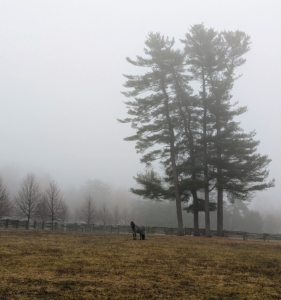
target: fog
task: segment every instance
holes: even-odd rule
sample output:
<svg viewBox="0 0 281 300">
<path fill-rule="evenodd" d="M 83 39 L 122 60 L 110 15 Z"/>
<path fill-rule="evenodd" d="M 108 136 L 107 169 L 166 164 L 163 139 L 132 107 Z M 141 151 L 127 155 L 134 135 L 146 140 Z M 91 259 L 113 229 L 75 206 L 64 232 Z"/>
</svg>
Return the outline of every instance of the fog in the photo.
<svg viewBox="0 0 281 300">
<path fill-rule="evenodd" d="M 247 132 L 255 130 L 260 141 L 259 152 L 268 155 L 272 160 L 270 167 L 270 178 L 276 178 L 276 187 L 264 192 L 257 194 L 251 205 L 255 209 L 280 209 L 280 155 L 281 151 L 280 134 L 280 118 L 281 36 L 280 1 L 233 1 L 218 0 L 206 1 L 183 1 L 145 0 L 141 1 L 121 0 L 116 1 L 32 0 L 0 1 L 0 91 L 1 99 L 0 122 L 0 139 L 1 143 L 0 172 L 8 186 L 16 186 L 28 172 L 32 172 L 41 178 L 52 178 L 64 189 L 79 188 L 85 181 L 98 179 L 117 188 L 127 189 L 135 185 L 133 178 L 137 172 L 145 170 L 135 151 L 133 142 L 124 142 L 123 138 L 134 133 L 129 125 L 119 124 L 116 119 L 126 117 L 125 97 L 121 94 L 125 80 L 121 74 L 137 74 L 137 70 L 124 59 L 128 56 L 132 58 L 143 54 L 144 40 L 149 32 L 160 32 L 179 41 L 193 24 L 202 23 L 217 30 L 241 30 L 250 35 L 252 43 L 250 52 L 246 56 L 247 62 L 239 71 L 243 75 L 235 84 L 233 91 L 233 99 L 241 105 L 248 106 L 248 112 L 241 118 L 242 126 Z"/>
</svg>

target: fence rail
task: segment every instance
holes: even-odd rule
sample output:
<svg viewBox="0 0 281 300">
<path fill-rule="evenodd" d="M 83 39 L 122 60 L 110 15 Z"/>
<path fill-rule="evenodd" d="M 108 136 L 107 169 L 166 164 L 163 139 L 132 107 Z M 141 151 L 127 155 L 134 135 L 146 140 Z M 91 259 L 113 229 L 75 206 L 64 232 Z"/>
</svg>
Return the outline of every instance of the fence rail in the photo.
<svg viewBox="0 0 281 300">
<path fill-rule="evenodd" d="M 5 220 L 0 220 L 0 228 L 6 228 L 23 229 L 46 230 L 74 231 L 87 232 L 101 233 L 122 234 L 132 234 L 131 227 L 126 225 L 100 225 L 77 223 L 61 223 L 53 222 L 53 226 L 51 222 L 38 222 L 36 221 L 28 223 L 27 221 L 7 219 L 3 219 Z M 281 234 L 257 233 L 251 233 L 243 231 L 232 231 L 224 230 L 224 236 L 231 238 L 242 238 L 244 241 L 250 239 L 267 241 L 272 240 L 281 240 Z M 146 226 L 146 235 L 178 235 L 178 229 L 169 227 L 156 227 Z M 193 228 L 184 228 L 184 235 L 193 235 Z M 216 237 L 217 233 L 216 230 L 211 230 L 211 235 Z M 200 229 L 200 235 L 205 236 L 205 229 Z"/>
</svg>

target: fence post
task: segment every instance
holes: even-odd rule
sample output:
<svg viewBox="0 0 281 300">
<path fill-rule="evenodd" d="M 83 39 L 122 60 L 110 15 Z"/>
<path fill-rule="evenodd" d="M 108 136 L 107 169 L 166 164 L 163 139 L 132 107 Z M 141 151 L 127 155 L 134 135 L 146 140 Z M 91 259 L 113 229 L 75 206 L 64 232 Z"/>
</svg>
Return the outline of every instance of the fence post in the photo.
<svg viewBox="0 0 281 300">
<path fill-rule="evenodd" d="M 5 227 L 8 228 L 9 224 L 9 219 L 6 219 L 5 222 Z"/>
<path fill-rule="evenodd" d="M 35 220 L 34 222 L 34 226 L 33 224 L 34 229 L 36 229 L 37 222 Z"/>
<path fill-rule="evenodd" d="M 117 230 L 119 235 L 119 225 L 117 225 Z"/>
<path fill-rule="evenodd" d="M 46 229 L 45 228 L 45 221 L 43 221 L 42 224 L 42 230 Z"/>
</svg>

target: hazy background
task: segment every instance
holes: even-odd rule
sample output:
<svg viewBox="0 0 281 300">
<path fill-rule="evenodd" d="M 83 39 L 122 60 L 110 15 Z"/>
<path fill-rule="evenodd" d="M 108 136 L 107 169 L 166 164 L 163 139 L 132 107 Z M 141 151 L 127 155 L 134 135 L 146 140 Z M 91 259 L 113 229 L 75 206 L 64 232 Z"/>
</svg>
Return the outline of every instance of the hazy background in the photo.
<svg viewBox="0 0 281 300">
<path fill-rule="evenodd" d="M 281 151 L 280 134 L 281 105 L 280 100 L 281 56 L 281 1 L 240 1 L 210 0 L 206 1 L 122 0 L 114 1 L 34 0 L 2 1 L 0 3 L 0 131 L 0 172 L 8 186 L 17 185 L 28 172 L 33 172 L 42 178 L 52 178 L 64 189 L 78 188 L 89 179 L 99 179 L 115 187 L 127 189 L 135 184 L 132 177 L 144 168 L 134 150 L 134 142 L 124 142 L 123 138 L 133 133 L 129 125 L 118 124 L 116 119 L 126 117 L 125 99 L 121 93 L 125 81 L 121 74 L 136 74 L 140 71 L 126 62 L 125 58 L 143 54 L 144 41 L 149 31 L 158 31 L 178 40 L 183 37 L 191 25 L 202 23 L 217 30 L 242 30 L 251 36 L 252 43 L 251 50 L 247 55 L 247 63 L 239 70 L 243 76 L 236 83 L 233 91 L 234 99 L 247 106 L 249 110 L 242 118 L 242 126 L 246 131 L 257 130 L 257 137 L 261 142 L 259 150 L 262 154 L 266 154 L 273 160 L 270 166 L 270 178 L 276 177 L 276 187 L 268 191 L 259 193 L 251 205 L 256 209 L 280 209 L 280 155 Z"/>
</svg>

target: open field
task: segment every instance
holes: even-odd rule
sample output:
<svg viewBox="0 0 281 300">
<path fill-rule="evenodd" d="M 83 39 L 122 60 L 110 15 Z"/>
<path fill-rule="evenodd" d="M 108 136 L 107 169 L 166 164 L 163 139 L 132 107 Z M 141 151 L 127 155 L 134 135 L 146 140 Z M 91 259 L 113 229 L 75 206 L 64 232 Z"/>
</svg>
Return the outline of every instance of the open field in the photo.
<svg viewBox="0 0 281 300">
<path fill-rule="evenodd" d="M 90 233 L 13 230 L 0 230 L 0 299 L 182 299 L 281 299 L 281 242 L 254 242 L 212 237 L 208 239 L 203 237 L 150 236 L 145 241 L 133 240 L 131 235 L 97 235 Z"/>
</svg>

